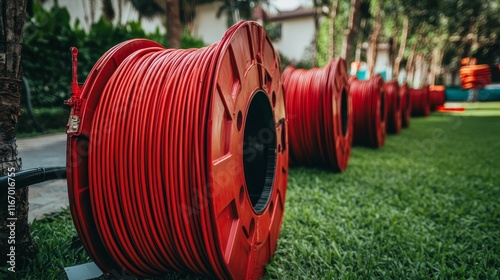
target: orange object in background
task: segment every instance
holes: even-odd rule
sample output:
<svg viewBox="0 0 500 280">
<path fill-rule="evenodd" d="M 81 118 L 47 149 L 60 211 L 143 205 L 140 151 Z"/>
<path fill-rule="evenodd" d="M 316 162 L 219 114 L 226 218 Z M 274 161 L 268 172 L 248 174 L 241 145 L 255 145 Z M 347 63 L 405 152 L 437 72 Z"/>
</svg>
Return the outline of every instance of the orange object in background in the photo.
<svg viewBox="0 0 500 280">
<path fill-rule="evenodd" d="M 465 110 L 465 108 L 463 107 L 447 107 L 440 105 L 441 106 L 437 106 L 436 110 L 439 112 L 464 112 Z"/>
<path fill-rule="evenodd" d="M 460 69 L 461 84 L 463 89 L 479 88 L 483 88 L 491 82 L 491 74 L 489 65 L 485 64 L 479 65 L 470 65 L 462 66 Z"/>
<path fill-rule="evenodd" d="M 461 59 L 461 64 L 464 65 L 476 65 L 477 63 L 477 59 L 472 57 L 466 57 Z"/>
</svg>

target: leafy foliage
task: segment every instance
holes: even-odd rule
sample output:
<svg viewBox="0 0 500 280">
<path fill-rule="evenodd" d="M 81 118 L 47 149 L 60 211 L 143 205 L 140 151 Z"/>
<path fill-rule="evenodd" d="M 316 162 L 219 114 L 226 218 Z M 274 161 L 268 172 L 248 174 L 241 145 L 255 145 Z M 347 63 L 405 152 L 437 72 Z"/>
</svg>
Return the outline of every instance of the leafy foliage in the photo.
<svg viewBox="0 0 500 280">
<path fill-rule="evenodd" d="M 101 55 L 116 44 L 134 38 L 146 38 L 167 46 L 166 36 L 157 29 L 153 34 L 146 34 L 139 23 L 133 21 L 121 26 L 115 26 L 110 22 L 103 18 L 92 25 L 88 34 L 77 22 L 71 27 L 70 16 L 67 9 L 54 5 L 50 10 L 46 10 L 38 2 L 34 1 L 34 16 L 26 22 L 23 52 L 23 74 L 28 78 L 32 96 L 32 103 L 34 108 L 41 108 L 64 107 L 64 101 L 70 97 L 71 65 L 69 48 L 76 45 L 79 49 L 78 71 L 80 82 L 82 82 Z M 200 40 L 192 37 L 185 32 L 181 39 L 181 48 L 199 48 L 205 44 Z M 28 132 L 33 129 L 29 124 L 29 120 L 22 120 L 28 116 L 24 115 L 20 119 L 19 132 Z M 66 111 L 51 110 L 58 115 L 50 117 L 47 121 L 60 118 L 61 112 L 67 116 Z M 65 127 L 66 121 L 56 123 L 61 128 Z M 53 126 L 54 122 L 46 125 Z M 40 118 L 39 123 L 45 120 Z"/>
</svg>

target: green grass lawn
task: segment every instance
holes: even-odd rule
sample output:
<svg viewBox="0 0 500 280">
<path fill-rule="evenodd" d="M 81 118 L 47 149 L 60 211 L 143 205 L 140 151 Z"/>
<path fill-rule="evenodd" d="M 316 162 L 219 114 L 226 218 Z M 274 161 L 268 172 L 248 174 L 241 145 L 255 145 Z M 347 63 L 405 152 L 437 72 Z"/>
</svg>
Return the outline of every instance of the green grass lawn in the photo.
<svg viewBox="0 0 500 280">
<path fill-rule="evenodd" d="M 267 268 L 265 279 L 364 279 L 372 278 L 399 279 L 500 279 L 500 103 L 475 103 L 466 105 L 466 113 L 434 113 L 428 118 L 413 118 L 409 129 L 403 130 L 401 134 L 388 136 L 385 147 L 378 150 L 354 147 L 347 172 L 337 174 L 324 170 L 305 168 L 290 169 L 285 215 L 277 251 Z M 81 247 L 70 246 L 75 233 L 69 214 L 66 210 L 31 225 L 33 235 L 40 248 L 40 255 L 19 274 L 18 278 L 39 279 L 64 278 L 63 267 L 89 261 Z M 197 278 L 189 275 L 170 275 L 167 279 Z"/>
</svg>

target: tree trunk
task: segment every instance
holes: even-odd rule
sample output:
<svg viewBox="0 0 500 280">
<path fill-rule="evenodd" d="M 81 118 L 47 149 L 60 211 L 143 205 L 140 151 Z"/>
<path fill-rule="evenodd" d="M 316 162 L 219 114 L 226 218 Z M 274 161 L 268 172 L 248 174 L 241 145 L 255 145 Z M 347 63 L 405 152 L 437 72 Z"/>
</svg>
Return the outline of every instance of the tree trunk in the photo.
<svg viewBox="0 0 500 280">
<path fill-rule="evenodd" d="M 335 25 L 336 17 L 338 13 L 339 5 L 339 0 L 333 0 L 332 3 L 330 18 L 329 33 L 329 46 L 330 44 L 329 53 L 329 58 L 330 60 L 334 58 L 335 56 L 335 38 L 334 40 L 335 32 Z"/>
<path fill-rule="evenodd" d="M 313 1 L 314 15 L 314 28 L 315 26 L 314 32 L 313 39 L 311 43 L 312 49 L 312 56 L 311 60 L 312 64 L 313 67 L 317 67 L 318 63 L 318 56 L 319 50 L 318 37 L 320 25 L 320 20 L 321 8 L 316 1 Z"/>
<path fill-rule="evenodd" d="M 433 50 L 432 54 L 431 73 L 429 84 L 434 85 L 436 84 L 436 81 L 439 76 L 441 76 L 442 60 L 444 56 L 444 49 L 445 48 L 441 47 Z"/>
<path fill-rule="evenodd" d="M 399 47 L 399 51 L 396 57 L 394 62 L 394 66 L 393 71 L 395 80 L 396 79 L 398 79 L 400 67 L 402 60 L 404 56 L 404 52 L 406 47 L 407 39 L 409 28 L 409 22 L 408 17 L 404 17 L 402 34 L 401 43 Z"/>
<path fill-rule="evenodd" d="M 6 264 L 10 272 L 17 271 L 24 261 L 34 258 L 38 250 L 31 238 L 28 221 L 29 204 L 28 199 L 28 188 L 16 188 L 13 172 L 21 169 L 21 161 L 18 157 L 15 126 L 21 113 L 20 102 L 20 94 L 22 81 L 21 62 L 22 41 L 25 18 L 26 0 L 11 1 L 7 0 L 0 0 L 0 7 L 3 11 L 0 15 L 0 144 L 0 176 L 8 176 L 13 179 L 9 183 L 9 189 L 0 189 L 0 260 L 2 267 Z"/>
<path fill-rule="evenodd" d="M 96 0 L 91 0 L 89 1 L 90 7 L 90 20 L 91 24 L 92 24 L 96 22 L 95 13 L 96 15 L 97 5 Z"/>
<path fill-rule="evenodd" d="M 90 19 L 88 13 L 87 7 L 86 0 L 82 0 L 82 3 L 84 15 L 84 20 L 86 25 L 90 28 L 91 24 L 89 20 Z"/>
<path fill-rule="evenodd" d="M 182 32 L 182 27 L 180 19 L 179 0 L 166 0 L 166 9 L 167 17 L 166 21 L 167 33 L 167 37 L 170 48 L 177 48 L 175 49 L 181 48 L 180 43 Z"/>
<path fill-rule="evenodd" d="M 362 36 L 358 36 L 355 51 L 355 56 L 354 61 L 357 62 L 361 62 L 361 61 L 362 48 L 363 40 Z M 347 66 L 350 67 L 350 65 Z"/>
<path fill-rule="evenodd" d="M 431 54 L 424 59 L 422 61 L 421 73 L 419 82 L 417 81 L 419 84 L 421 88 L 429 83 L 429 69 L 431 64 L 432 56 Z"/>
<path fill-rule="evenodd" d="M 342 48 L 342 52 L 341 57 L 345 59 L 348 66 L 350 65 L 352 59 L 354 38 L 357 32 L 358 28 L 357 26 L 360 12 L 360 8 L 361 0 L 351 0 L 349 19 L 348 23 L 348 27 L 345 32 L 345 35 Z"/>
<path fill-rule="evenodd" d="M 124 6 L 123 0 L 118 0 L 118 17 L 117 24 L 118 26 L 122 26 L 122 20 L 123 8 L 123 4 Z"/>
<path fill-rule="evenodd" d="M 382 6 L 381 1 L 378 1 L 377 8 L 375 24 L 373 31 L 370 37 L 370 42 L 368 51 L 367 64 L 369 77 L 373 76 L 376 62 L 377 55 L 378 41 L 382 26 L 382 14 L 381 16 Z"/>
<path fill-rule="evenodd" d="M 388 78 L 395 79 L 398 77 L 394 77 L 394 70 L 395 58 L 398 51 L 398 43 L 399 37 L 398 39 L 399 30 L 397 24 L 393 27 L 392 34 L 390 39 L 389 48 L 389 65 L 391 72 L 391 76 L 389 77 L 388 75 Z M 397 22 L 397 17 L 395 20 L 396 24 Z"/>
</svg>

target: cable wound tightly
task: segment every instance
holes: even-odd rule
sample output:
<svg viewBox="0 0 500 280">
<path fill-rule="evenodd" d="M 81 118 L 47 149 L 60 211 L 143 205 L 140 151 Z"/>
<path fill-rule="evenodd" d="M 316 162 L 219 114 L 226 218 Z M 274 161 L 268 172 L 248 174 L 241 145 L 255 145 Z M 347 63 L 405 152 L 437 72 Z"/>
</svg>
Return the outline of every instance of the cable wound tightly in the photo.
<svg viewBox="0 0 500 280">
<path fill-rule="evenodd" d="M 403 109 L 399 85 L 397 81 L 389 81 L 384 84 L 384 88 L 386 96 L 387 110 L 387 116 L 386 125 L 387 133 L 397 134 L 401 131 L 402 123 L 402 117 Z"/>
<path fill-rule="evenodd" d="M 289 122 L 290 150 L 290 160 L 292 164 L 327 167 L 337 171 L 345 170 L 350 156 L 352 145 L 352 103 L 348 87 L 346 65 L 344 59 L 333 59 L 324 68 L 315 68 L 308 70 L 295 68 L 291 66 L 287 67 L 283 73 L 283 82 L 286 93 L 286 105 Z"/>
<path fill-rule="evenodd" d="M 413 88 L 409 88 L 409 93 L 411 101 L 411 116 L 422 116 L 427 117 L 430 115 L 431 107 L 430 95 L 429 90 L 429 86 L 425 86 L 419 89 Z"/>
<path fill-rule="evenodd" d="M 386 125 L 387 109 L 386 98 L 384 88 L 384 81 L 380 75 L 376 75 L 367 80 L 361 81 L 352 75 L 349 79 L 350 91 L 353 101 L 354 144 L 367 146 L 375 148 L 380 148 L 385 144 L 386 132 Z"/>
<path fill-rule="evenodd" d="M 265 265 L 276 249 L 284 208 L 288 168 L 287 125 L 279 59 L 265 31 L 255 22 L 240 22 L 228 30 L 220 42 L 201 49 L 177 50 L 164 48 L 153 42 L 141 39 L 124 42 L 109 50 L 95 65 L 82 89 L 83 104 L 80 109 L 73 107 L 72 114 L 80 118 L 79 131 L 68 134 L 68 187 L 73 218 L 85 248 L 94 261 L 107 273 L 126 273 L 141 277 L 157 276 L 173 271 L 187 271 L 202 275 L 224 279 L 256 279 L 263 274 Z"/>
</svg>

